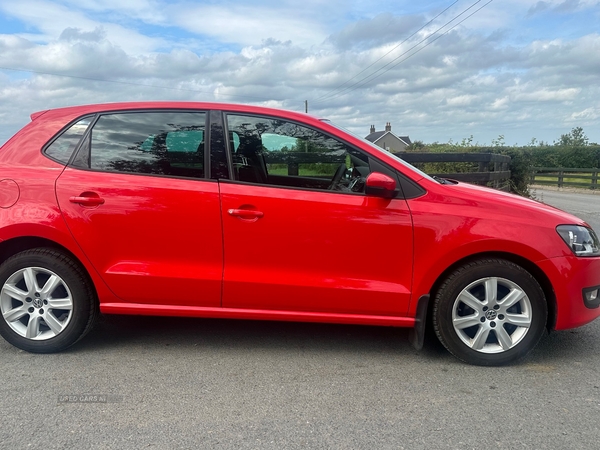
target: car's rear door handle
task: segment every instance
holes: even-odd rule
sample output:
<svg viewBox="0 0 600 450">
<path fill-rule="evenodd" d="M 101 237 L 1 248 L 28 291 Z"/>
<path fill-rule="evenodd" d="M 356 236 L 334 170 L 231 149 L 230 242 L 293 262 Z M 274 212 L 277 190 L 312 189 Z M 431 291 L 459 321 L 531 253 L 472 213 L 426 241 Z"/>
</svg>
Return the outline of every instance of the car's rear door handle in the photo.
<svg viewBox="0 0 600 450">
<path fill-rule="evenodd" d="M 69 198 L 69 202 L 79 204 L 83 206 L 96 206 L 104 204 L 105 200 L 97 195 L 96 193 L 89 193 L 85 192 L 78 196 L 73 196 Z"/>
<path fill-rule="evenodd" d="M 258 219 L 263 217 L 264 213 L 260 211 L 244 209 L 229 209 L 228 212 L 231 216 L 238 217 L 244 219 Z"/>
</svg>

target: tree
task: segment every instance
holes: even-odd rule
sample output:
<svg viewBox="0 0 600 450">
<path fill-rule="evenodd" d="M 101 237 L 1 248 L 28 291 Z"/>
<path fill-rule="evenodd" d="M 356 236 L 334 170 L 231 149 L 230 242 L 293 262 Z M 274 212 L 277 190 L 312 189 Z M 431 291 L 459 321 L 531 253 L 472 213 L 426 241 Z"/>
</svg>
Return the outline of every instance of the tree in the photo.
<svg viewBox="0 0 600 450">
<path fill-rule="evenodd" d="M 561 136 L 558 142 L 555 141 L 555 145 L 564 146 L 571 146 L 576 147 L 587 146 L 589 139 L 585 134 L 582 127 L 574 127 L 569 133 L 561 135 Z"/>
<path fill-rule="evenodd" d="M 497 139 L 492 139 L 492 146 L 497 147 L 504 147 L 505 145 L 505 139 L 504 135 L 500 134 Z"/>
<path fill-rule="evenodd" d="M 418 141 L 413 141 L 411 144 L 406 147 L 406 151 L 421 151 L 425 149 L 426 145 L 421 141 L 417 140 Z"/>
</svg>

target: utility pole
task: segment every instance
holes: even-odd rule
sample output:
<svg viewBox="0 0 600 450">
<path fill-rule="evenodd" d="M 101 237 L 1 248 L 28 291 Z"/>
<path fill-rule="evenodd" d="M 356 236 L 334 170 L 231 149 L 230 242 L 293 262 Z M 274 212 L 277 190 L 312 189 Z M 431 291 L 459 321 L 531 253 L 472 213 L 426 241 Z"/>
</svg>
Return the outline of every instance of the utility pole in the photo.
<svg viewBox="0 0 600 450">
<path fill-rule="evenodd" d="M 308 100 L 305 100 L 305 113 L 308 113 Z"/>
</svg>

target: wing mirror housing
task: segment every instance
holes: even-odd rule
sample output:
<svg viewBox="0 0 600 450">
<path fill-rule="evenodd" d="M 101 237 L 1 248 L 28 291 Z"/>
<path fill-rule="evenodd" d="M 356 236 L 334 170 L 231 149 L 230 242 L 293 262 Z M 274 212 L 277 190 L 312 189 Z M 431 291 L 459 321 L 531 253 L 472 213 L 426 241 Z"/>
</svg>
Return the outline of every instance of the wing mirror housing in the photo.
<svg viewBox="0 0 600 450">
<path fill-rule="evenodd" d="M 396 197 L 398 193 L 397 184 L 396 180 L 395 180 L 389 176 L 379 172 L 373 172 L 366 177 L 365 189 L 365 193 L 369 195 L 389 199 Z"/>
</svg>

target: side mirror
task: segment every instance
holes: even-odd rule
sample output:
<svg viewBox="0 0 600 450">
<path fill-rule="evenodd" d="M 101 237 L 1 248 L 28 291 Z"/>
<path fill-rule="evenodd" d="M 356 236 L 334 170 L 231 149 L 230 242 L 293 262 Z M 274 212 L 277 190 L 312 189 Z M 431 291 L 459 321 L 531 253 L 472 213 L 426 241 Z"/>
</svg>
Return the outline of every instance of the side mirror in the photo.
<svg viewBox="0 0 600 450">
<path fill-rule="evenodd" d="M 398 192 L 396 188 L 397 184 L 395 180 L 387 175 L 377 172 L 373 172 L 366 177 L 365 192 L 368 195 L 389 199 L 394 198 Z"/>
</svg>

